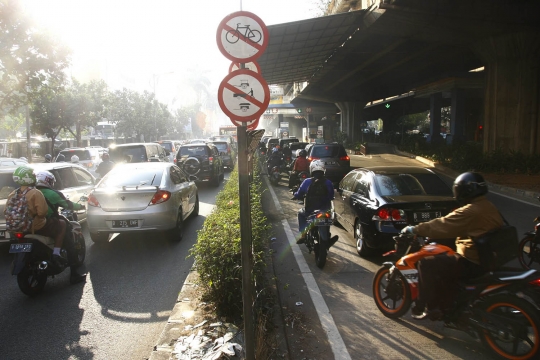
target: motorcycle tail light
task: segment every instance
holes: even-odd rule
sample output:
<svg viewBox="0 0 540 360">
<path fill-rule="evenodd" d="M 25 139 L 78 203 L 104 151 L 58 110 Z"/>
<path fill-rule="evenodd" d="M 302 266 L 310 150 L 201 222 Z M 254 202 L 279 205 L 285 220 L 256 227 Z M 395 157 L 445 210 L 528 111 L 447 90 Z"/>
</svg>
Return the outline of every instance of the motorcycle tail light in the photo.
<svg viewBox="0 0 540 360">
<path fill-rule="evenodd" d="M 538 278 L 528 283 L 534 286 L 539 286 L 540 288 L 540 278 Z"/>
<path fill-rule="evenodd" d="M 339 158 L 341 159 L 339 160 L 344 161 L 350 161 L 350 157 L 348 156 L 343 156 Z"/>
<path fill-rule="evenodd" d="M 100 205 L 97 199 L 93 193 L 90 193 L 90 195 L 88 197 L 87 203 L 89 206 L 100 207 Z"/>
<path fill-rule="evenodd" d="M 538 229 L 540 228 L 540 223 L 539 223 L 537 224 L 536 224 L 534 228 L 536 233 L 537 231 L 538 233 Z"/>
<path fill-rule="evenodd" d="M 331 215 L 328 213 L 320 213 L 316 215 L 316 218 L 330 218 Z"/>
<path fill-rule="evenodd" d="M 175 157 L 173 160 L 174 164 L 178 163 L 177 162 L 177 160 Z"/>
<path fill-rule="evenodd" d="M 307 175 L 305 173 L 300 176 L 305 179 L 306 177 L 307 179 Z"/>
<path fill-rule="evenodd" d="M 171 193 L 167 191 L 163 190 L 158 190 L 154 195 L 152 199 L 149 204 L 149 205 L 153 205 L 162 203 L 166 201 L 171 197 Z"/>
<path fill-rule="evenodd" d="M 21 239 L 24 238 L 24 233 L 20 232 L 18 232 L 14 233 L 14 234 L 17 239 Z"/>
</svg>

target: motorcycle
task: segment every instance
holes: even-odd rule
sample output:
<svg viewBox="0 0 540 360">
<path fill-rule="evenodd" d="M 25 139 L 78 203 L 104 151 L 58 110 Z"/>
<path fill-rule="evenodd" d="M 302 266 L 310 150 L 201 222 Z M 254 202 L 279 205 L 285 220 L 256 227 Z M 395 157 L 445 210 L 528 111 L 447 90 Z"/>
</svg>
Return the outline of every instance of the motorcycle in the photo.
<svg viewBox="0 0 540 360">
<path fill-rule="evenodd" d="M 61 250 L 61 256 L 64 260 L 65 265 L 59 266 L 51 261 L 55 240 L 52 238 L 40 235 L 17 232 L 12 234 L 9 253 L 15 254 L 11 268 L 11 274 L 17 276 L 17 282 L 20 289 L 24 294 L 33 297 L 42 292 L 49 276 L 54 277 L 62 272 L 71 265 L 76 266 L 82 265 L 85 259 L 86 251 L 85 239 L 83 235 L 81 226 L 77 221 L 77 214 L 72 210 L 65 209 L 60 212 L 67 220 L 67 226 L 66 233 L 70 232 L 73 239 L 73 248 L 77 255 L 77 261 L 73 264 L 68 264 L 67 249 L 63 246 Z M 81 202 L 86 197 L 81 197 Z"/>
<path fill-rule="evenodd" d="M 460 280 L 458 294 L 452 312 L 444 315 L 445 327 L 463 331 L 474 337 L 480 338 L 485 347 L 496 357 L 510 359 L 532 359 L 540 356 L 540 318 L 536 304 L 540 301 L 540 274 L 534 270 L 502 270 L 484 274 L 480 278 Z M 394 319 L 404 316 L 418 296 L 418 282 L 419 276 L 416 264 L 422 258 L 444 253 L 454 254 L 453 249 L 436 243 L 429 243 L 423 238 L 407 234 L 402 234 L 395 237 L 396 247 L 391 253 L 397 253 L 400 258 L 396 263 L 386 262 L 375 274 L 372 287 L 374 299 L 377 307 L 386 317 Z"/>
<path fill-rule="evenodd" d="M 295 192 L 296 192 L 303 181 L 309 177 L 309 172 L 307 171 L 302 171 L 297 174 L 291 174 L 290 177 L 290 191 L 294 193 Z"/>
<path fill-rule="evenodd" d="M 540 270 L 540 231 L 539 233 L 540 225 L 540 216 L 534 219 L 535 224 L 534 231 L 526 232 L 524 238 L 520 242 L 518 246 L 518 258 L 523 268 L 528 269 L 536 268 L 536 269 Z"/>
<path fill-rule="evenodd" d="M 308 230 L 305 243 L 310 253 L 313 251 L 315 255 L 315 262 L 318 268 L 322 269 L 326 263 L 327 253 L 330 247 L 330 227 L 333 223 L 333 217 L 331 211 L 323 211 L 317 210 L 308 216 L 306 222 Z"/>
</svg>

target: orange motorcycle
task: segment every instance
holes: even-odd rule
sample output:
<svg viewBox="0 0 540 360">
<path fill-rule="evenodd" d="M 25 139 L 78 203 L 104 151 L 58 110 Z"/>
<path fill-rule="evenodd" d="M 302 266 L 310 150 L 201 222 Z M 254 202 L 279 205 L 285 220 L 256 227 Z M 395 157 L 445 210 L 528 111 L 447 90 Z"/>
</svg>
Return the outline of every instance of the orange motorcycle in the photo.
<svg viewBox="0 0 540 360">
<path fill-rule="evenodd" d="M 540 304 L 540 274 L 533 269 L 526 271 L 514 269 L 501 270 L 487 273 L 478 278 L 461 281 L 459 285 L 459 291 L 453 310 L 444 316 L 445 326 L 466 332 L 473 337 L 478 337 L 494 356 L 505 359 L 537 359 L 540 355 L 540 320 L 538 304 Z M 446 253 L 453 254 L 453 250 L 446 246 L 431 242 L 424 238 L 408 234 L 401 234 L 393 238 L 396 243 L 395 250 L 391 252 L 400 256 L 396 263 L 385 262 L 375 275 L 372 287 L 374 300 L 379 310 L 387 317 L 395 319 L 404 315 L 418 296 L 418 284 L 419 276 L 416 263 L 423 257 Z"/>
</svg>

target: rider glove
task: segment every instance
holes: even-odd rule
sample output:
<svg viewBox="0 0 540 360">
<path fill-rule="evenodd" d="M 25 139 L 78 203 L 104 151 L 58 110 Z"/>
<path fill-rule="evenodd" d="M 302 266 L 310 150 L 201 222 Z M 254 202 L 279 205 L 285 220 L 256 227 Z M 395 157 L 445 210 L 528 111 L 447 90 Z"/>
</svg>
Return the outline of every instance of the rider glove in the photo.
<svg viewBox="0 0 540 360">
<path fill-rule="evenodd" d="M 407 226 L 401 230 L 401 233 L 404 234 L 414 234 L 414 231 L 413 233 L 414 226 Z"/>
</svg>

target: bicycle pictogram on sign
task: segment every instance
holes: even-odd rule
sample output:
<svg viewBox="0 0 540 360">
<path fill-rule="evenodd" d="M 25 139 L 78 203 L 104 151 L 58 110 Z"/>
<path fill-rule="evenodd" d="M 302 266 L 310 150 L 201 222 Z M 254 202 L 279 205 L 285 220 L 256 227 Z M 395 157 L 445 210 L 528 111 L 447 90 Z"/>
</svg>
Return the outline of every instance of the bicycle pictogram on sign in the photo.
<svg viewBox="0 0 540 360">
<path fill-rule="evenodd" d="M 241 37 L 246 41 L 250 41 L 254 43 L 259 43 L 262 38 L 261 32 L 257 30 L 250 29 L 250 25 L 247 24 L 243 26 L 239 23 L 238 23 L 235 30 L 229 30 L 226 35 L 226 39 L 229 43 L 234 44 L 239 41 Z M 243 30 L 243 33 L 240 31 Z"/>
</svg>

